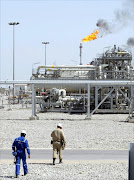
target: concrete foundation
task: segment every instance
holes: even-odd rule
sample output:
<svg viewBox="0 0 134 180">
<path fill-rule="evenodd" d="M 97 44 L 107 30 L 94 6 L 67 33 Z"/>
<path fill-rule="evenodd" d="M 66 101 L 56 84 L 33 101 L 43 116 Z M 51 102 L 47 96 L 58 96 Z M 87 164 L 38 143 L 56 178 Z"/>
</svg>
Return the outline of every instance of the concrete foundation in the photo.
<svg viewBox="0 0 134 180">
<path fill-rule="evenodd" d="M 32 116 L 28 118 L 30 119 L 28 120 L 39 120 L 39 116 Z"/>
<path fill-rule="evenodd" d="M 92 118 L 92 116 L 87 116 L 86 115 L 85 120 L 91 120 Z"/>
<path fill-rule="evenodd" d="M 3 109 L 4 107 L 5 106 L 0 106 L 0 109 Z"/>
<path fill-rule="evenodd" d="M 12 111 L 12 109 L 10 108 L 8 108 L 7 111 Z"/>
<path fill-rule="evenodd" d="M 128 120 L 127 118 L 128 122 L 133 123 L 134 123 L 134 117 L 128 117 Z"/>
</svg>

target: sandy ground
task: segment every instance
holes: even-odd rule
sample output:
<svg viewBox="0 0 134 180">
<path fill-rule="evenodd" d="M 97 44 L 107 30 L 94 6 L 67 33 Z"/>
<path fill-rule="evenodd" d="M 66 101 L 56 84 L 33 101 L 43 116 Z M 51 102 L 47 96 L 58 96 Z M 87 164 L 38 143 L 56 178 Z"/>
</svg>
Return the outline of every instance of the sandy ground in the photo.
<svg viewBox="0 0 134 180">
<path fill-rule="evenodd" d="M 127 180 L 128 178 L 128 166 L 126 162 L 104 162 L 106 161 L 100 162 L 96 161 L 92 162 L 78 161 L 76 162 L 66 161 L 62 164 L 56 164 L 54 167 L 50 162 L 46 162 L 39 164 L 34 163 L 34 164 L 29 163 L 28 166 L 29 170 L 29 174 L 27 176 L 23 176 L 23 171 L 21 165 L 21 171 L 19 179 L 26 180 L 24 179 L 41 180 L 55 180 L 59 179 L 66 180 Z M 3 164 L 1 165 L 0 166 L 0 170 L 1 172 L 0 179 L 14 179 L 14 175 L 15 167 L 13 164 Z"/>
<path fill-rule="evenodd" d="M 71 115 L 66 113 L 44 113 L 36 114 L 39 116 L 39 120 L 29 120 L 30 115 L 31 117 L 32 111 L 29 104 L 28 109 L 22 107 L 21 105 L 11 105 L 12 111 L 8 111 L 9 106 L 4 105 L 4 109 L 0 109 L 0 138 L 1 136 L 0 144 L 0 148 L 5 149 L 11 149 L 12 143 L 14 139 L 20 135 L 20 131 L 24 128 L 27 132 L 27 138 L 29 142 L 30 148 L 52 148 L 50 143 L 51 139 L 50 134 L 56 127 L 59 122 L 63 124 L 63 128 L 67 143 L 67 148 L 75 149 L 79 149 L 81 148 L 86 149 L 111 150 L 129 150 L 129 142 L 134 142 L 134 123 L 127 123 L 126 120 L 128 116 L 127 114 L 107 114 L 103 115 L 97 114 L 92 116 L 92 120 L 85 120 L 85 114 L 81 115 L 75 114 Z M 96 161 L 92 162 L 86 162 L 80 161 L 76 162 L 71 162 L 65 161 L 62 165 L 56 164 L 56 166 L 52 166 L 50 162 L 35 164 L 31 163 L 28 165 L 29 169 L 29 173 L 27 177 L 22 176 L 23 172 L 21 167 L 21 174 L 20 179 L 43 179 L 54 180 L 59 179 L 72 180 L 85 180 L 89 179 L 98 180 L 123 180 L 127 179 L 128 175 L 128 162 L 105 162 L 97 163 Z M 13 178 L 14 174 L 14 165 L 11 163 L 0 163 L 0 179 L 9 179 Z"/>
<path fill-rule="evenodd" d="M 29 142 L 31 148 L 51 148 L 50 140 L 51 141 L 50 133 L 56 128 L 56 126 L 59 122 L 63 124 L 63 128 L 67 143 L 67 148 L 73 148 L 78 149 L 76 148 L 93 149 L 104 149 L 108 150 L 113 149 L 122 149 L 127 150 L 129 147 L 129 143 L 134 141 L 134 123 L 125 122 L 128 116 L 127 114 L 109 114 L 101 115 L 97 114 L 92 116 L 92 120 L 85 120 L 85 114 L 81 115 L 75 114 L 71 115 L 66 113 L 44 113 L 36 114 L 39 116 L 39 120 L 28 120 L 32 113 L 30 108 L 27 109 L 17 108 L 14 106 L 10 112 L 5 108 L 0 110 L 0 126 L 1 130 L 0 133 L 1 139 L 0 144 L 0 148 L 10 149 L 12 143 L 14 139 L 20 135 L 21 128 L 27 130 L 27 138 Z"/>
</svg>

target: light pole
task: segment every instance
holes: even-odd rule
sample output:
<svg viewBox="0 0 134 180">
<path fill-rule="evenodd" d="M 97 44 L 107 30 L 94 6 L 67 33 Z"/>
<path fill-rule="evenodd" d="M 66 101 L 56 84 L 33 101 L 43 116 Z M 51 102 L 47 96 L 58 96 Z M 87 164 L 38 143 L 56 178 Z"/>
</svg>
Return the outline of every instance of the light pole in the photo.
<svg viewBox="0 0 134 180">
<path fill-rule="evenodd" d="M 50 43 L 48 42 L 42 42 L 42 44 L 45 44 L 45 67 L 46 65 L 46 45 Z"/>
<path fill-rule="evenodd" d="M 7 24 L 14 26 L 13 27 L 13 82 L 15 78 L 14 70 L 15 72 L 15 66 L 14 68 L 15 64 L 15 40 L 14 42 L 15 36 L 15 27 L 14 29 L 15 25 L 18 25 L 20 23 L 18 22 L 11 22 Z M 13 104 L 14 102 L 14 83 L 13 85 Z"/>
</svg>

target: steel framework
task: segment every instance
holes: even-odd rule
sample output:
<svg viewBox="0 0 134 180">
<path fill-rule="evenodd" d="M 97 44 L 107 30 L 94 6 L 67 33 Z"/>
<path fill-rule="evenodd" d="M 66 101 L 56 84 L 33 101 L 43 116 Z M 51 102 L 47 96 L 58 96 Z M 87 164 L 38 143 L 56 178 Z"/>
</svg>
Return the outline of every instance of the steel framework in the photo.
<svg viewBox="0 0 134 180">
<path fill-rule="evenodd" d="M 36 116 L 36 100 L 35 96 L 36 96 L 35 90 L 36 86 L 50 86 L 55 87 L 61 85 L 63 86 L 66 85 L 70 86 L 87 87 L 88 96 L 87 99 L 87 118 L 91 119 L 91 117 L 96 111 L 103 102 L 110 96 L 113 91 L 119 89 L 119 90 L 123 95 L 128 102 L 132 99 L 134 90 L 134 81 L 132 80 L 112 81 L 93 80 L 87 80 L 83 81 L 79 80 L 36 80 L 22 81 L 18 80 L 14 81 L 6 81 L 2 80 L 4 81 L 0 81 L 0 84 L 31 84 L 32 86 L 32 115 L 33 117 Z M 111 89 L 108 93 L 98 105 L 98 97 L 97 90 L 98 92 L 98 87 L 110 87 Z M 90 104 L 90 89 L 91 87 L 95 87 L 95 108 L 91 113 Z M 130 97 L 126 97 L 126 95 L 124 94 L 120 88 L 121 87 L 129 87 L 131 96 Z"/>
</svg>

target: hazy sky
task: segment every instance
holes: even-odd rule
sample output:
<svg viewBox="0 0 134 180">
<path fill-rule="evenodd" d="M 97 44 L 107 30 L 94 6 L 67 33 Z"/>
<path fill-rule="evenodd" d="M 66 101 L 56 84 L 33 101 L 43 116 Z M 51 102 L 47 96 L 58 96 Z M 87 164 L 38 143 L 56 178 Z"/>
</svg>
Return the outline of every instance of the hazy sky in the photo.
<svg viewBox="0 0 134 180">
<path fill-rule="evenodd" d="M 1 68 L 0 77 L 1 80 L 12 80 L 13 60 L 13 26 L 8 25 L 9 22 L 19 22 L 20 24 L 15 27 L 15 80 L 29 80 L 32 74 L 32 65 L 35 69 L 38 65 L 33 65 L 33 63 L 40 62 L 40 66 L 45 64 L 45 46 L 41 44 L 44 41 L 49 41 L 50 43 L 47 47 L 47 64 L 51 65 L 54 64 L 59 65 L 70 64 L 80 64 L 79 51 L 79 46 L 82 39 L 86 36 L 91 34 L 94 30 L 99 28 L 96 25 L 98 19 L 105 19 L 112 24 L 118 24 L 115 21 L 115 11 L 120 11 L 126 7 L 125 1 L 121 0 L 111 0 L 106 1 L 98 0 L 76 1 L 78 0 L 70 1 L 50 1 L 52 0 L 46 1 L 18 1 L 11 1 L 1 0 L 0 3 L 0 31 L 0 64 Z M 116 45 L 119 46 L 125 45 L 129 37 L 134 37 L 134 21 L 131 21 L 131 23 L 125 24 L 116 31 L 110 34 L 104 36 L 93 41 L 83 43 L 82 56 L 82 63 L 87 64 L 92 61 L 92 59 L 96 57 L 96 54 L 103 52 L 104 47 Z M 126 0 L 131 2 L 134 0 Z"/>
</svg>

